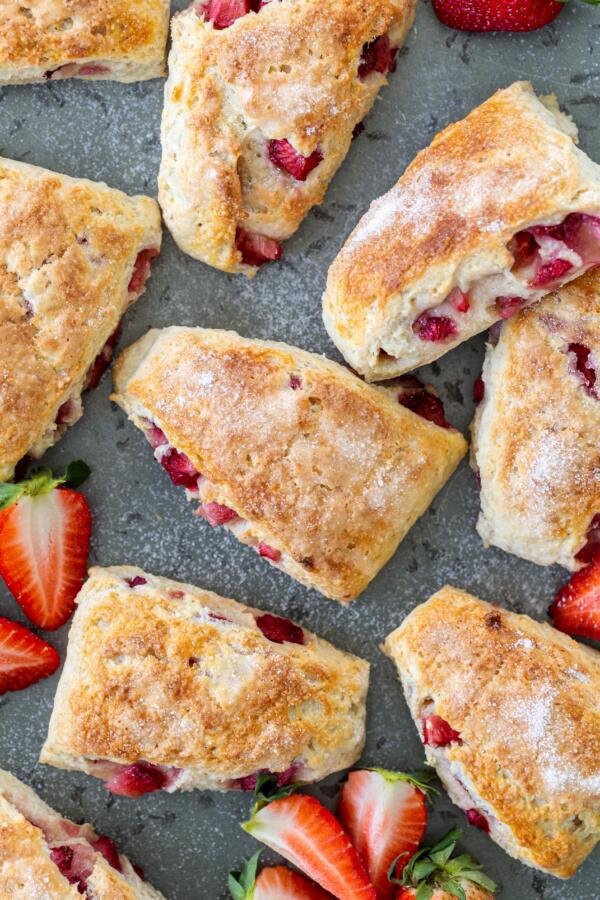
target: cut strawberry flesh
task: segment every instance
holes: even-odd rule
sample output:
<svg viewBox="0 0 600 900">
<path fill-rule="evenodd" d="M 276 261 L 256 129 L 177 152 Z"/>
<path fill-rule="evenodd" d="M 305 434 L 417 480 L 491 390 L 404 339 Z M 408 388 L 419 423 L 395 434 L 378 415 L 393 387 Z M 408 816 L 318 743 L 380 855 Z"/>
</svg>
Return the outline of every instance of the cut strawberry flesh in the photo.
<svg viewBox="0 0 600 900">
<path fill-rule="evenodd" d="M 152 426 L 146 433 L 146 436 L 152 447 L 154 449 L 169 443 L 163 431 L 156 426 Z"/>
<path fill-rule="evenodd" d="M 88 64 L 82 66 L 79 70 L 78 74 L 81 76 L 88 76 L 100 74 L 104 74 L 110 72 L 109 68 L 105 66 L 97 64 Z"/>
<path fill-rule="evenodd" d="M 514 268 L 523 268 L 532 263 L 537 251 L 537 244 L 533 235 L 528 231 L 516 233 L 507 246 L 514 259 Z"/>
<path fill-rule="evenodd" d="M 581 261 L 581 271 L 600 265 L 600 217 L 579 213 L 569 214 L 561 223 L 553 225 L 539 225 L 518 233 L 511 240 L 508 247 L 514 258 L 514 269 L 526 271 L 529 285 L 534 288 L 549 288 L 559 286 L 567 275 L 576 267 L 571 254 L 576 253 Z"/>
<path fill-rule="evenodd" d="M 358 68 L 358 75 L 361 80 L 366 79 L 371 73 L 376 72 L 386 74 L 395 69 L 395 59 L 398 48 L 393 48 L 387 35 L 381 35 L 371 42 L 363 46 Z"/>
<path fill-rule="evenodd" d="M 478 376 L 475 380 L 473 387 L 473 399 L 476 404 L 480 403 L 483 399 L 485 392 L 485 384 L 482 378 Z"/>
<path fill-rule="evenodd" d="M 235 242 L 236 249 L 242 254 L 242 263 L 253 266 L 260 266 L 264 263 L 278 259 L 282 256 L 282 249 L 281 244 L 277 241 L 264 235 L 246 231 L 242 228 L 238 228 L 236 233 Z"/>
<path fill-rule="evenodd" d="M 275 548 L 261 541 L 258 546 L 258 551 L 260 556 L 268 559 L 274 562 L 278 562 L 281 560 L 282 556 L 281 552 Z"/>
<path fill-rule="evenodd" d="M 288 619 L 266 613 L 256 617 L 256 624 L 265 637 L 272 642 L 280 644 L 286 642 L 305 645 L 305 638 L 303 629 Z"/>
<path fill-rule="evenodd" d="M 117 341 L 120 327 L 120 323 L 108 339 L 103 348 L 94 361 L 87 374 L 84 389 L 93 389 L 97 387 L 112 358 L 115 345 Z"/>
<path fill-rule="evenodd" d="M 109 837 L 100 835 L 96 840 L 91 842 L 91 845 L 96 852 L 100 853 L 113 868 L 121 873 L 122 868 L 118 851 L 116 845 Z"/>
<path fill-rule="evenodd" d="M 87 881 L 93 870 L 95 862 L 92 847 L 88 844 L 76 843 L 72 845 L 63 845 L 50 848 L 50 858 L 70 884 L 76 884 L 80 893 L 86 893 Z"/>
<path fill-rule="evenodd" d="M 238 518 L 237 512 L 225 505 L 213 502 L 202 503 L 198 513 L 212 526 L 221 526 Z"/>
<path fill-rule="evenodd" d="M 594 516 L 587 531 L 586 542 L 580 551 L 575 555 L 575 559 L 579 562 L 587 565 L 592 562 L 596 555 L 600 554 L 600 513 Z"/>
<path fill-rule="evenodd" d="M 578 343 L 570 343 L 568 346 L 568 353 L 572 354 L 572 358 L 574 365 L 574 369 L 588 394 L 596 399 L 600 399 L 596 387 L 596 371 L 591 358 L 591 352 L 589 348 L 582 344 Z"/>
<path fill-rule="evenodd" d="M 541 265 L 534 277 L 529 282 L 530 286 L 534 288 L 546 287 L 559 284 L 563 276 L 573 269 L 573 263 L 564 259 L 557 258 Z"/>
<path fill-rule="evenodd" d="M 448 429 L 452 427 L 445 418 L 445 413 L 442 401 L 436 396 L 423 388 L 422 390 L 409 391 L 402 393 L 398 396 L 398 402 L 403 406 L 420 416 L 432 422 L 440 427 Z"/>
<path fill-rule="evenodd" d="M 569 635 L 600 641 L 600 553 L 596 552 L 588 565 L 573 574 L 570 580 L 559 590 L 549 611 L 554 627 Z M 594 518 L 592 525 L 596 522 L 600 525 L 600 515 Z"/>
<path fill-rule="evenodd" d="M 267 769 L 263 769 L 256 773 L 234 780 L 230 786 L 234 789 L 238 789 L 244 791 L 255 791 L 259 775 L 266 775 L 275 776 L 278 788 L 286 786 L 293 782 L 298 769 L 297 765 L 293 765 L 284 771 L 279 773 L 273 773 Z"/>
<path fill-rule="evenodd" d="M 249 0 L 208 0 L 208 3 L 200 3 L 196 5 L 195 10 L 197 15 L 207 21 L 212 22 L 215 29 L 222 30 L 229 27 L 238 19 L 249 13 L 252 7 Z"/>
<path fill-rule="evenodd" d="M 75 422 L 79 417 L 80 408 L 77 402 L 73 399 L 69 399 L 59 407 L 55 420 L 56 425 L 69 425 Z"/>
<path fill-rule="evenodd" d="M 290 387 L 294 390 L 299 390 L 302 386 L 302 379 L 298 376 L 293 373 L 290 377 Z"/>
<path fill-rule="evenodd" d="M 448 296 L 447 299 L 458 312 L 465 313 L 469 311 L 470 307 L 470 301 L 468 295 L 459 289 L 461 288 L 455 287 Z"/>
<path fill-rule="evenodd" d="M 126 766 L 116 775 L 104 784 L 106 789 L 114 794 L 130 798 L 138 798 L 146 794 L 162 790 L 170 782 L 166 773 L 162 768 L 147 762 L 140 762 Z"/>
<path fill-rule="evenodd" d="M 146 584 L 147 584 L 147 579 L 141 576 L 136 576 L 129 578 L 125 578 L 125 582 L 132 588 Z"/>
<path fill-rule="evenodd" d="M 174 448 L 171 448 L 160 456 L 160 464 L 167 472 L 173 483 L 179 486 L 183 486 L 194 491 L 197 487 L 197 482 L 200 475 L 186 455 L 178 451 Z"/>
<path fill-rule="evenodd" d="M 458 332 L 457 324 L 450 318 L 446 316 L 434 316 L 428 311 L 424 311 L 415 321 L 412 327 L 414 332 L 421 339 L 426 341 L 435 342 L 442 341 Z"/>
<path fill-rule="evenodd" d="M 317 167 L 324 157 L 318 148 L 306 157 L 299 153 L 287 139 L 278 140 L 270 140 L 268 144 L 268 155 L 271 163 L 300 181 L 305 181 L 311 171 Z"/>
<path fill-rule="evenodd" d="M 482 830 L 487 833 L 489 833 L 490 829 L 488 821 L 477 809 L 472 808 L 465 811 L 466 812 L 468 823 Z"/>
<path fill-rule="evenodd" d="M 135 262 L 133 272 L 128 287 L 128 292 L 138 294 L 142 291 L 149 276 L 150 272 L 152 259 L 159 255 L 159 250 L 155 248 L 147 248 L 139 252 Z"/>
<path fill-rule="evenodd" d="M 425 718 L 423 724 L 423 741 L 426 746 L 439 747 L 444 747 L 454 742 L 462 743 L 460 734 L 453 729 L 446 720 L 436 715 L 430 715 Z"/>
<path fill-rule="evenodd" d="M 505 320 L 512 317 L 514 315 L 523 307 L 526 302 L 526 299 L 516 296 L 504 296 L 496 298 L 496 307 L 501 318 Z"/>
</svg>

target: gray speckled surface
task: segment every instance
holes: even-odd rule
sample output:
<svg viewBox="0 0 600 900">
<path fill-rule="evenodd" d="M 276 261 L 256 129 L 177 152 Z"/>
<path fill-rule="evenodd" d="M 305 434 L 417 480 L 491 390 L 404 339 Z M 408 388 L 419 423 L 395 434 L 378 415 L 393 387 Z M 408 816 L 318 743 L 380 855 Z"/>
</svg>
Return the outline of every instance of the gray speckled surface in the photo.
<svg viewBox="0 0 600 900">
<path fill-rule="evenodd" d="M 408 770 L 422 762 L 420 746 L 392 668 L 376 646 L 410 609 L 447 581 L 540 618 L 565 572 L 537 567 L 493 549 L 485 551 L 476 533 L 477 489 L 466 461 L 404 542 L 394 558 L 359 600 L 346 610 L 289 580 L 221 531 L 211 529 L 194 517 L 182 494 L 155 465 L 142 437 L 108 401 L 109 377 L 85 401 L 85 416 L 45 459 L 59 468 L 72 458 L 83 457 L 94 471 L 84 489 L 93 507 L 95 524 L 90 561 L 101 564 L 132 563 L 293 617 L 339 645 L 369 658 L 372 666 L 366 763 Z M 383 91 L 320 209 L 315 210 L 286 247 L 283 262 L 264 268 L 253 282 L 219 273 L 178 253 L 168 235 L 145 297 L 127 315 L 119 347 L 123 347 L 152 327 L 179 324 L 234 328 L 244 335 L 283 340 L 337 357 L 321 324 L 320 301 L 327 267 L 352 226 L 373 198 L 388 188 L 439 128 L 462 116 L 500 86 L 528 77 L 541 92 L 554 92 L 579 125 L 582 148 L 600 161 L 600 18 L 597 10 L 572 1 L 554 24 L 531 35 L 471 36 L 450 31 L 438 24 L 427 2 L 420 2 L 416 23 L 388 88 Z M 250 807 L 247 795 L 201 793 L 153 795 L 137 802 L 113 798 L 94 779 L 37 765 L 37 757 L 46 729 L 57 677 L 25 691 L 0 697 L 0 764 L 34 786 L 48 802 L 77 820 L 86 819 L 115 838 L 170 900 L 214 900 L 225 897 L 226 872 L 258 847 L 238 826 Z M 50 85 L 0 89 L 0 154 L 101 181 L 128 191 L 154 193 L 159 157 L 159 126 L 163 84 L 157 81 L 134 85 L 64 81 Z M 479 857 L 507 900 L 599 900 L 598 851 L 567 884 L 520 865 L 494 846 L 483 833 L 466 826 L 463 815 L 444 798 L 435 803 L 428 835 L 434 839 L 456 822 L 466 829 L 463 846 Z M 440 388 L 451 421 L 465 430 L 472 414 L 471 387 L 482 361 L 483 336 L 450 353 L 423 374 Z M 25 621 L 3 584 L 0 588 L 0 614 Z M 336 797 L 337 776 L 315 790 L 327 800 Z M 69 626 L 50 638 L 63 652 Z"/>
</svg>

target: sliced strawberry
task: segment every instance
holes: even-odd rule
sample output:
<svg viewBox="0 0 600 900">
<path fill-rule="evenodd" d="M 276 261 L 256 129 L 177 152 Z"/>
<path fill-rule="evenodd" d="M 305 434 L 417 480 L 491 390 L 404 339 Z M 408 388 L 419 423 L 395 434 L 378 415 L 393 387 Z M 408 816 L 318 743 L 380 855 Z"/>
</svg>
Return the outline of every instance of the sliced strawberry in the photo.
<svg viewBox="0 0 600 900">
<path fill-rule="evenodd" d="M 0 572 L 11 592 L 30 620 L 39 627 L 48 630 L 57 629 L 67 621 L 74 608 L 76 596 L 84 581 L 91 534 L 91 512 L 85 497 L 70 488 L 60 487 L 65 483 L 79 484 L 90 473 L 86 465 L 82 463 L 71 465 L 63 479 L 54 479 L 49 469 L 41 470 L 26 481 L 13 485 L 2 485 L 0 493 Z"/>
<path fill-rule="evenodd" d="M 376 900 L 376 893 L 354 847 L 333 814 L 312 796 L 297 794 L 274 800 L 256 811 L 251 819 L 241 827 L 284 857 L 307 875 L 340 900 Z"/>
<path fill-rule="evenodd" d="M 105 788 L 113 794 L 130 798 L 136 799 L 146 794 L 161 790 L 168 785 L 169 781 L 168 775 L 163 768 L 147 762 L 143 761 L 123 767 L 115 776 L 105 783 Z"/>
<path fill-rule="evenodd" d="M 433 0 L 434 11 L 441 22 L 451 28 L 463 31 L 480 32 L 499 31 L 522 32 L 535 30 L 548 24 L 554 20 L 564 7 L 566 3 L 555 0 Z"/>
<path fill-rule="evenodd" d="M 128 287 L 128 292 L 138 294 L 143 291 L 146 281 L 150 274 L 152 259 L 159 255 L 159 250 L 156 248 L 146 248 L 138 253 L 134 266 L 133 271 Z"/>
<path fill-rule="evenodd" d="M 282 255 L 283 251 L 280 243 L 273 239 L 263 235 L 247 231 L 239 227 L 236 233 L 235 244 L 236 248 L 242 255 L 242 263 L 253 266 L 260 266 L 267 262 L 279 259 Z"/>
<path fill-rule="evenodd" d="M 575 573 L 567 583 L 559 590 L 549 611 L 554 627 L 572 636 L 577 636 L 600 641 L 600 553 L 598 553 L 587 567 Z"/>
<path fill-rule="evenodd" d="M 442 341 L 458 332 L 457 324 L 450 318 L 446 316 L 434 316 L 425 310 L 413 323 L 412 329 L 414 333 L 423 340 L 433 342 L 437 342 Z"/>
<path fill-rule="evenodd" d="M 0 617 L 0 694 L 11 691 L 18 691 L 51 675 L 60 665 L 60 656 L 53 647 L 32 633 L 22 625 Z"/>
<path fill-rule="evenodd" d="M 256 881 L 252 900 L 326 900 L 331 897 L 321 888 L 300 874 L 282 866 L 275 866 L 262 869 Z"/>
<path fill-rule="evenodd" d="M 456 731 L 450 726 L 448 722 L 438 715 L 428 715 L 423 722 L 423 741 L 425 745 L 435 747 L 443 747 L 454 742 L 462 743 L 460 733 Z"/>
<path fill-rule="evenodd" d="M 178 486 L 182 486 L 195 491 L 200 474 L 186 455 L 178 451 L 174 448 L 170 448 L 159 456 L 159 461 L 161 465 L 167 472 L 173 483 Z"/>
<path fill-rule="evenodd" d="M 230 26 L 238 19 L 250 12 L 251 8 L 250 0 L 208 0 L 208 2 L 196 4 L 196 14 L 208 21 L 212 22 L 215 29 L 220 30 L 224 29 Z"/>
<path fill-rule="evenodd" d="M 226 524 L 238 518 L 237 514 L 234 510 L 227 506 L 216 502 L 207 502 L 202 504 L 197 513 L 209 523 L 213 527 Z"/>
<path fill-rule="evenodd" d="M 466 810 L 466 816 L 469 824 L 480 829 L 489 834 L 490 829 L 489 824 L 484 815 L 474 808 Z"/>
<path fill-rule="evenodd" d="M 384 770 L 359 770 L 350 773 L 341 793 L 338 815 L 361 859 L 377 892 L 379 900 L 391 897 L 394 889 L 388 878 L 388 873 L 392 864 L 397 857 L 404 854 L 399 861 L 397 874 L 401 873 L 405 863 L 416 851 L 422 840 L 427 824 L 426 798 L 424 793 L 409 776 Z"/>
<path fill-rule="evenodd" d="M 564 259 L 557 258 L 549 261 L 541 265 L 534 276 L 529 283 L 531 287 L 537 288 L 548 287 L 552 285 L 558 285 L 564 275 L 568 273 L 573 267 L 573 263 Z"/>
<path fill-rule="evenodd" d="M 364 45 L 362 50 L 358 68 L 358 75 L 361 80 L 365 80 L 371 73 L 376 72 L 384 74 L 395 70 L 395 59 L 398 49 L 391 46 L 390 40 L 387 35 L 380 35 L 373 41 Z"/>
<path fill-rule="evenodd" d="M 289 620 L 289 619 L 266 613 L 256 617 L 255 621 L 258 627 L 265 637 L 272 642 L 277 643 L 282 643 L 286 642 L 300 644 L 305 644 L 305 637 L 302 628 Z"/>
<path fill-rule="evenodd" d="M 268 144 L 268 153 L 270 161 L 278 168 L 286 172 L 299 181 L 305 181 L 311 171 L 317 167 L 324 157 L 318 148 L 306 157 L 299 153 L 287 139 L 279 140 L 270 140 Z"/>
<path fill-rule="evenodd" d="M 281 552 L 275 548 L 263 542 L 259 542 L 258 549 L 259 555 L 272 561 L 277 563 L 281 560 L 282 556 Z"/>
</svg>

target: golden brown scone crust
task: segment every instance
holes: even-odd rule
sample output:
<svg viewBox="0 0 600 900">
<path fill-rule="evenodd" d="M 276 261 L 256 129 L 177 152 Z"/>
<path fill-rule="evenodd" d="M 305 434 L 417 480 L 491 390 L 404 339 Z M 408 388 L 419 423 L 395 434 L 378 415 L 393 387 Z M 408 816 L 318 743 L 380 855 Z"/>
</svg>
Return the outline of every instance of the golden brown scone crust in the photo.
<svg viewBox="0 0 600 900">
<path fill-rule="evenodd" d="M 558 562 L 570 569 L 579 567 L 574 555 L 585 545 L 588 528 L 594 516 L 600 512 L 600 399 L 589 394 L 576 368 L 573 354 L 567 350 L 572 343 L 587 347 L 595 360 L 600 386 L 600 270 L 595 270 L 504 323 L 497 346 L 489 346 L 482 375 L 485 385 L 484 397 L 473 422 L 472 464 L 481 477 L 481 512 L 477 528 L 485 543 L 495 545 L 544 566 Z"/>
<path fill-rule="evenodd" d="M 210 483 L 201 490 L 202 499 L 228 505 L 250 524 L 250 530 L 237 536 L 251 544 L 253 536 L 283 552 L 282 567 L 293 577 L 342 602 L 357 597 L 388 559 L 417 518 L 423 513 L 465 453 L 466 443 L 458 432 L 433 425 L 399 405 L 392 393 L 368 386 L 339 364 L 281 343 L 246 340 L 233 332 L 175 327 L 149 333 L 123 353 L 114 368 L 115 399 L 140 426 L 147 417 L 157 422 L 173 446 L 185 453 Z M 292 388 L 291 375 L 301 380 L 298 389 Z"/>
<path fill-rule="evenodd" d="M 316 780 L 355 763 L 363 747 L 368 664 L 304 630 L 305 644 L 272 642 L 263 635 L 254 618 L 262 612 L 198 588 L 150 575 L 130 566 L 105 569 L 93 568 L 78 598 L 78 607 L 71 628 L 67 660 L 57 692 L 47 740 L 41 755 L 42 762 L 97 774 L 89 761 L 98 759 L 127 764 L 141 760 L 185 770 L 170 789 L 199 787 L 225 790 L 234 786 L 230 781 L 266 770 L 283 773 L 295 762 L 298 780 Z M 142 576 L 149 583 L 130 588 L 124 579 Z"/>
<path fill-rule="evenodd" d="M 170 7 L 169 0 L 3 0 L 0 22 L 0 83 L 21 83 L 45 80 L 50 72 L 71 64 L 104 63 L 111 71 L 81 76 L 131 81 L 164 75 L 164 61 Z M 71 77 L 78 77 L 74 67 L 72 72 L 64 71 Z"/>
<path fill-rule="evenodd" d="M 469 313 L 460 319 L 460 333 L 438 343 L 419 339 L 412 331 L 412 323 L 422 311 L 440 304 L 457 285 L 463 289 L 483 278 L 509 272 L 514 260 L 506 246 L 515 233 L 536 224 L 560 222 L 571 212 L 600 213 L 600 168 L 574 146 L 574 124 L 559 111 L 553 98 L 538 100 L 527 82 L 518 82 L 492 96 L 462 120 L 447 127 L 415 158 L 390 192 L 377 199 L 353 231 L 330 268 L 323 304 L 326 328 L 348 362 L 370 380 L 392 377 L 431 361 L 500 318 L 493 304 L 480 310 L 473 302 Z M 524 296 L 517 286 L 498 293 Z"/>
<path fill-rule="evenodd" d="M 224 30 L 217 30 L 189 8 L 172 19 L 172 44 L 162 126 L 163 155 L 159 180 L 159 200 L 168 226 L 180 248 L 191 255 L 225 271 L 253 275 L 257 268 L 244 264 L 234 242 L 237 226 L 281 241 L 293 234 L 311 207 L 322 202 L 327 186 L 348 152 L 355 125 L 365 117 L 386 77 L 374 72 L 362 81 L 357 74 L 362 47 L 386 32 L 393 46 L 401 46 L 414 18 L 415 0 L 273 0 L 256 14 L 249 13 Z M 303 183 L 277 168 L 268 160 L 267 145 L 270 139 L 287 139 L 304 157 L 319 149 L 324 158 Z"/>
<path fill-rule="evenodd" d="M 158 205 L 147 197 L 130 197 L 101 183 L 73 179 L 43 169 L 0 158 L 0 346 L 3 350 L 0 359 L 0 481 L 11 478 L 15 464 L 39 443 L 42 450 L 59 436 L 53 427 L 59 406 L 71 395 L 80 393 L 86 372 L 137 294 L 127 292 L 138 251 L 148 247 L 160 248 L 161 234 Z"/>
<path fill-rule="evenodd" d="M 426 603 L 418 606 L 386 640 L 383 649 L 396 663 L 412 714 L 422 736 L 422 717 L 429 706 L 461 734 L 462 744 L 454 742 L 439 751 L 426 747 L 427 756 L 453 794 L 445 778 L 449 769 L 479 801 L 491 828 L 491 834 L 511 855 L 532 866 L 563 878 L 571 876 L 600 839 L 600 710 L 598 699 L 600 684 L 600 654 L 546 625 L 491 605 L 455 588 L 444 587 Z"/>
</svg>

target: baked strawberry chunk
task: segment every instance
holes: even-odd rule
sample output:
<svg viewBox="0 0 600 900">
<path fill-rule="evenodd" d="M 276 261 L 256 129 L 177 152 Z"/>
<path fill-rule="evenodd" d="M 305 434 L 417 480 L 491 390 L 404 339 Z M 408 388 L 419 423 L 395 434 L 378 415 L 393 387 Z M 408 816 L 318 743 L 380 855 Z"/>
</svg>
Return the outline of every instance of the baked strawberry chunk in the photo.
<svg viewBox="0 0 600 900">
<path fill-rule="evenodd" d="M 200 475 L 186 455 L 178 451 L 174 448 L 171 448 L 160 456 L 160 463 L 167 472 L 172 481 L 175 485 L 182 486 L 192 490 L 197 489 L 197 482 Z"/>
<path fill-rule="evenodd" d="M 549 288 L 559 286 L 567 275 L 573 276 L 600 264 L 600 218 L 588 214 L 574 213 L 569 215 L 560 223 L 553 225 L 539 225 L 518 233 L 512 239 L 508 247 L 514 258 L 514 269 L 521 272 L 532 288 Z"/>
<path fill-rule="evenodd" d="M 282 556 L 281 552 L 275 548 L 261 541 L 258 546 L 258 551 L 260 556 L 268 559 L 274 562 L 278 562 L 281 560 Z"/>
<path fill-rule="evenodd" d="M 523 298 L 516 296 L 504 296 L 496 298 L 496 306 L 499 314 L 502 319 L 508 319 L 517 313 L 523 306 L 527 302 Z"/>
<path fill-rule="evenodd" d="M 451 318 L 442 315 L 438 316 L 432 315 L 429 311 L 425 311 L 415 320 L 412 327 L 414 332 L 421 339 L 426 341 L 435 342 L 442 341 L 455 334 L 459 331 L 456 324 Z"/>
<path fill-rule="evenodd" d="M 259 772 L 234 780 L 231 784 L 232 788 L 244 791 L 254 791 L 256 787 L 259 775 L 268 775 L 276 777 L 276 784 L 278 788 L 286 786 L 292 783 L 298 770 L 297 765 L 293 765 L 284 771 L 279 773 L 275 773 L 271 772 L 267 769 L 260 770 Z"/>
<path fill-rule="evenodd" d="M 117 341 L 120 328 L 120 322 L 115 331 L 111 334 L 101 351 L 97 356 L 87 374 L 84 389 L 93 389 L 97 387 L 104 373 L 110 364 L 115 346 Z"/>
<path fill-rule="evenodd" d="M 208 0 L 208 2 L 200 3 L 196 5 L 196 14 L 207 21 L 212 22 L 215 29 L 222 30 L 229 27 L 238 19 L 249 13 L 255 5 L 258 9 L 258 4 L 251 4 L 250 0 Z"/>
<path fill-rule="evenodd" d="M 256 624 L 265 637 L 272 642 L 277 643 L 282 643 L 287 642 L 305 645 L 305 638 L 303 630 L 297 625 L 288 619 L 266 613 L 256 617 Z"/>
<path fill-rule="evenodd" d="M 423 726 L 423 741 L 426 746 L 439 747 L 444 747 L 454 742 L 462 743 L 459 733 L 453 729 L 446 720 L 436 715 L 429 715 L 424 719 Z"/>
<path fill-rule="evenodd" d="M 458 312 L 465 313 L 469 311 L 470 307 L 470 302 L 468 294 L 465 293 L 459 289 L 461 288 L 455 287 L 448 296 L 447 299 Z"/>
<path fill-rule="evenodd" d="M 487 819 L 475 808 L 466 810 L 467 819 L 470 824 L 482 830 L 487 833 L 489 833 L 490 829 Z"/>
<path fill-rule="evenodd" d="M 125 582 L 132 588 L 146 584 L 148 580 L 141 576 L 135 576 L 133 577 L 125 579 Z"/>
<path fill-rule="evenodd" d="M 247 265 L 260 266 L 264 263 L 278 259 L 282 256 L 283 251 L 280 243 L 277 241 L 264 235 L 249 232 L 239 227 L 236 232 L 235 244 L 236 248 L 242 255 L 242 262 Z"/>
<path fill-rule="evenodd" d="M 61 846 L 50 848 L 50 857 L 61 873 L 71 884 L 77 885 L 79 892 L 85 894 L 87 886 L 87 880 L 93 869 L 94 861 L 90 845 L 77 844 Z"/>
<path fill-rule="evenodd" d="M 443 404 L 439 397 L 429 392 L 419 380 L 412 376 L 406 376 L 401 379 L 403 389 L 398 396 L 398 402 L 409 410 L 443 428 L 451 428 L 445 417 L 445 413 Z"/>
<path fill-rule="evenodd" d="M 168 444 L 168 440 L 162 430 L 158 426 L 152 425 L 146 433 L 146 436 L 150 443 L 153 449 Z"/>
<path fill-rule="evenodd" d="M 139 252 L 135 262 L 133 272 L 128 287 L 128 292 L 138 294 L 143 290 L 147 279 L 150 273 L 152 259 L 159 255 L 159 250 L 156 248 L 146 248 Z"/>
<path fill-rule="evenodd" d="M 592 362 L 590 349 L 584 345 L 579 343 L 570 343 L 568 346 L 568 352 L 571 356 L 576 374 L 578 375 L 587 393 L 594 398 L 599 399 L 596 383 L 596 370 Z"/>
<path fill-rule="evenodd" d="M 558 258 L 541 265 L 534 277 L 529 282 L 530 286 L 536 288 L 545 287 L 559 284 L 563 276 L 567 274 L 573 268 L 573 264 L 567 260 Z"/>
<path fill-rule="evenodd" d="M 298 376 L 293 373 L 290 377 L 289 383 L 292 390 L 299 390 L 302 386 L 302 379 Z"/>
<path fill-rule="evenodd" d="M 287 139 L 279 140 L 270 140 L 268 144 L 268 153 L 270 161 L 278 168 L 286 172 L 299 181 L 305 181 L 311 171 L 317 167 L 324 157 L 318 148 L 306 157 L 299 153 Z"/>
<path fill-rule="evenodd" d="M 114 869 L 120 872 L 122 871 L 118 850 L 114 842 L 109 837 L 100 835 L 95 841 L 92 841 L 92 846 L 95 851 L 100 853 Z"/>
<path fill-rule="evenodd" d="M 212 526 L 221 526 L 238 518 L 237 512 L 225 505 L 213 502 L 202 503 L 198 513 Z"/>
<path fill-rule="evenodd" d="M 476 404 L 480 403 L 483 399 L 485 392 L 485 384 L 482 378 L 478 376 L 475 380 L 473 387 L 473 399 Z"/>
<path fill-rule="evenodd" d="M 112 793 L 117 795 L 135 799 L 149 793 L 164 789 L 169 783 L 169 775 L 163 768 L 143 761 L 126 766 L 105 784 L 106 789 Z M 175 773 L 179 770 L 171 770 Z"/>
<path fill-rule="evenodd" d="M 600 553 L 600 513 L 594 516 L 587 531 L 586 542 L 582 549 L 574 556 L 577 561 L 587 565 L 592 562 L 595 556 Z"/>
<path fill-rule="evenodd" d="M 372 72 L 377 72 L 385 75 L 389 72 L 395 70 L 395 59 L 398 48 L 393 48 L 387 35 L 381 35 L 371 42 L 363 46 L 358 68 L 358 75 L 361 80 L 366 79 Z"/>
</svg>

